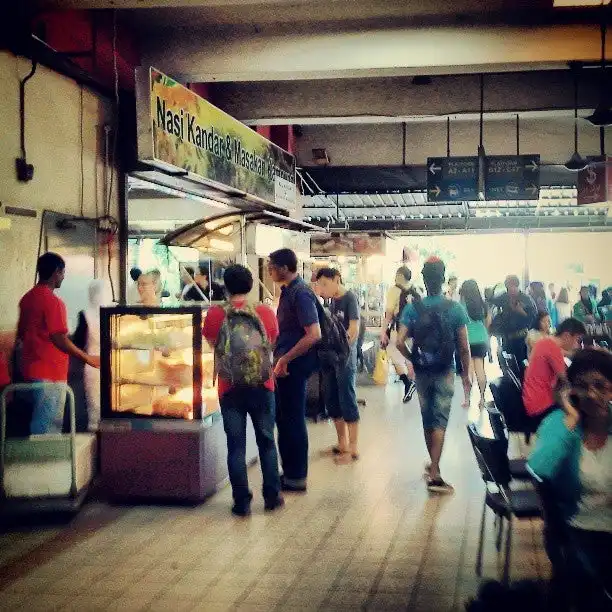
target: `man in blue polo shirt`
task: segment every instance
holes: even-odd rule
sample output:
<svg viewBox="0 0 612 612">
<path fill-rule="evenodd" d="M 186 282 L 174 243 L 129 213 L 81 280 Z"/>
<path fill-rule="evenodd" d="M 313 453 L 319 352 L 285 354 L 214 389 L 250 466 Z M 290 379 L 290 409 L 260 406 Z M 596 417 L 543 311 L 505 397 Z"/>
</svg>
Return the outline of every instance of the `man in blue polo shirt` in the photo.
<svg viewBox="0 0 612 612">
<path fill-rule="evenodd" d="M 283 471 L 281 486 L 284 491 L 305 491 L 307 484 L 308 456 L 308 437 L 305 419 L 306 395 L 306 382 L 317 366 L 315 345 L 322 339 L 315 294 L 297 273 L 298 260 L 295 253 L 289 249 L 281 249 L 270 254 L 268 268 L 272 280 L 281 285 L 281 295 L 277 312 L 279 334 L 274 353 L 275 358 L 276 396 L 276 419 L 278 431 L 278 445 Z"/>
</svg>

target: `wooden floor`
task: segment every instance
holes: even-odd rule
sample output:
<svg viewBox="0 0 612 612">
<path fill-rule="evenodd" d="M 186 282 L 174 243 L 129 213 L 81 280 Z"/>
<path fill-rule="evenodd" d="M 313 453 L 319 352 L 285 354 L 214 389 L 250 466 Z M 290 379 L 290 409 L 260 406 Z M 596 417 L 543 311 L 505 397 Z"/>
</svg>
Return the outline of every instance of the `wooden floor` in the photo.
<svg viewBox="0 0 612 612">
<path fill-rule="evenodd" d="M 465 430 L 468 414 L 461 407 L 460 385 L 458 381 L 442 464 L 443 476 L 457 488 L 452 496 L 429 495 L 422 476 L 426 456 L 417 397 L 402 405 L 400 385 L 359 389 L 359 396 L 368 402 L 362 413 L 362 459 L 349 466 L 337 466 L 325 451 L 335 440 L 331 423 L 310 424 L 311 458 L 308 494 L 287 496 L 286 508 L 275 514 L 264 514 L 258 465 L 249 470 L 255 496 L 252 518 L 243 521 L 230 516 L 231 493 L 228 487 L 199 507 L 114 507 L 101 503 L 88 503 L 72 524 L 40 528 L 26 527 L 0 535 L 0 610 L 121 610 L 286 611 L 309 610 L 406 610 L 438 612 L 463 609 L 464 603 L 478 588 L 474 567 L 484 489 Z M 542 545 L 540 521 L 516 523 L 512 563 L 512 579 L 546 577 L 550 569 Z M 484 577 L 497 578 L 499 567 L 491 515 L 486 536 Z"/>
</svg>

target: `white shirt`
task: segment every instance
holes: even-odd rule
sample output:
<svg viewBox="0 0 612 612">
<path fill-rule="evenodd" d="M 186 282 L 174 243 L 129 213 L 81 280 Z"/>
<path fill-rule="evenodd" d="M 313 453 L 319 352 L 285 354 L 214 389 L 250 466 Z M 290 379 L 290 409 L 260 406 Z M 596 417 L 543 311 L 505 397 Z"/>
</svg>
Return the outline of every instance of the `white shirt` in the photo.
<svg viewBox="0 0 612 612">
<path fill-rule="evenodd" d="M 609 436 L 606 444 L 603 448 L 593 451 L 583 446 L 580 465 L 580 479 L 582 486 L 582 494 L 577 513 L 572 520 L 572 525 L 581 529 L 597 531 L 612 532 L 612 442 Z"/>
<path fill-rule="evenodd" d="M 571 305 L 567 303 L 556 302 L 555 305 L 557 312 L 557 325 L 561 324 L 565 320 L 572 316 L 572 312 Z"/>
</svg>

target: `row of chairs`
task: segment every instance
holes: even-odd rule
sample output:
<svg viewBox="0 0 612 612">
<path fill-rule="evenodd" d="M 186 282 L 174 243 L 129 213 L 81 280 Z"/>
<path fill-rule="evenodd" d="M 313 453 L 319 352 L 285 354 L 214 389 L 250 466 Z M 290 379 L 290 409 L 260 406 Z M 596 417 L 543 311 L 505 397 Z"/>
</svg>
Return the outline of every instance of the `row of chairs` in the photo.
<svg viewBox="0 0 612 612">
<path fill-rule="evenodd" d="M 543 518 L 545 547 L 553 568 L 550 593 L 553 609 L 560 611 L 574 609 L 582 611 L 612 610 L 612 594 L 606 590 L 603 577 L 597 574 L 585 558 L 584 554 L 570 536 L 568 527 L 560 512 L 554 493 L 547 484 L 536 481 L 527 470 L 526 459 L 508 459 L 508 430 L 503 416 L 494 404 L 490 403 L 481 417 L 488 420 L 488 435 L 483 434 L 485 427 L 479 429 L 475 423 L 470 423 L 467 428 L 478 466 L 485 484 L 485 493 L 480 528 L 476 567 L 477 576 L 482 576 L 482 569 L 487 507 L 493 512 L 497 521 L 496 548 L 501 553 L 504 527 L 507 523 L 505 539 L 502 582 L 507 585 L 510 581 L 510 574 L 513 527 L 515 520 Z M 513 487 L 513 483 L 518 483 L 519 487 Z"/>
<path fill-rule="evenodd" d="M 509 460 L 507 431 L 502 415 L 493 405 L 488 404 L 485 415 L 489 420 L 493 437 L 484 436 L 473 422 L 468 425 L 468 433 L 480 471 L 486 487 L 481 520 L 476 565 L 476 574 L 481 577 L 487 507 L 493 512 L 497 520 L 496 549 L 501 552 L 504 526 L 507 522 L 504 550 L 503 582 L 508 585 L 510 574 L 513 521 L 542 517 L 542 511 L 539 496 L 532 486 L 517 489 L 510 486 L 517 481 L 523 483 L 530 481 L 531 477 L 527 470 L 525 459 Z"/>
</svg>

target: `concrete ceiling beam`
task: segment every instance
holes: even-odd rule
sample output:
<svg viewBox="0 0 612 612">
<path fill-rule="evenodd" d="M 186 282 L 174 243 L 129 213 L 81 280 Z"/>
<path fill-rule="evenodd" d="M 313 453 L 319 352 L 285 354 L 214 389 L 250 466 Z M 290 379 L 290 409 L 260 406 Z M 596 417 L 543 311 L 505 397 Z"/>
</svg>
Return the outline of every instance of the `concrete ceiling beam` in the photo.
<svg viewBox="0 0 612 612">
<path fill-rule="evenodd" d="M 186 82 L 286 81 L 299 79 L 304 80 L 500 72 L 565 68 L 571 62 L 597 63 L 601 55 L 600 34 L 598 25 L 577 24 L 524 27 L 497 26 L 366 28 L 350 30 L 302 30 L 275 34 L 254 32 L 233 34 L 211 30 L 165 30 L 143 39 L 143 57 L 147 63 L 155 66 Z M 608 40 L 607 55 L 612 55 L 612 40 Z"/>
</svg>

